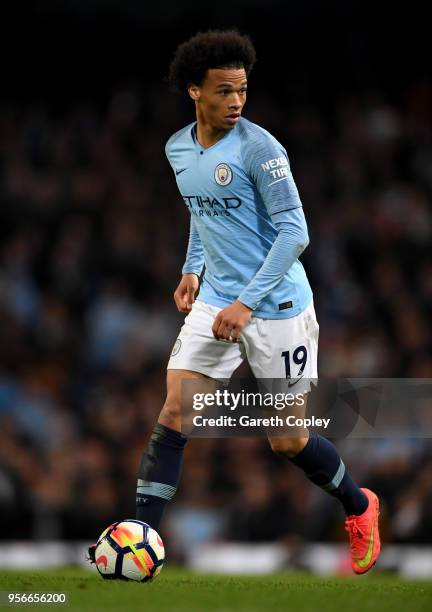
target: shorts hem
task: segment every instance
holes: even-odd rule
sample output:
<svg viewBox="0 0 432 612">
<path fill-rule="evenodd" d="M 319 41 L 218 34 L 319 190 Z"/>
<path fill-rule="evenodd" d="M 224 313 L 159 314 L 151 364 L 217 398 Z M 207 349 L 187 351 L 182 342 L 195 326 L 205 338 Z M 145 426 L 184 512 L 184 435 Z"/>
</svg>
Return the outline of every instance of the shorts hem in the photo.
<svg viewBox="0 0 432 612">
<path fill-rule="evenodd" d="M 225 381 L 230 379 L 232 375 L 227 376 L 217 372 L 211 371 L 210 372 L 211 368 L 207 369 L 201 366 L 196 366 L 198 367 L 193 366 L 189 367 L 184 366 L 173 366 L 168 363 L 166 370 L 182 370 L 194 372 L 198 373 L 218 381 Z"/>
</svg>

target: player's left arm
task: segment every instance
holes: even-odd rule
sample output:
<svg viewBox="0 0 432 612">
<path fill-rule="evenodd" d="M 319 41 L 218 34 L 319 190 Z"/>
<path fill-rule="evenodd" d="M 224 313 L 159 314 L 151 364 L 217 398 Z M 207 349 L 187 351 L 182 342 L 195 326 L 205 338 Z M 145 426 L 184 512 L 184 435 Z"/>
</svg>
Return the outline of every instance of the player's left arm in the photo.
<svg viewBox="0 0 432 612">
<path fill-rule="evenodd" d="M 245 165 L 251 178 L 255 183 L 270 216 L 278 232 L 277 236 L 261 267 L 233 304 L 221 311 L 216 318 L 212 329 L 215 337 L 236 341 L 258 305 L 279 283 L 294 262 L 309 244 L 309 240 L 306 222 L 300 198 L 292 175 L 285 150 L 267 137 L 246 148 Z"/>
<path fill-rule="evenodd" d="M 301 254 L 309 244 L 309 240 L 306 222 L 302 206 L 297 208 L 289 209 L 271 215 L 272 220 L 278 232 L 277 236 L 261 267 L 239 296 L 237 300 L 254 311 L 263 299 L 277 286 L 291 266 Z"/>
</svg>

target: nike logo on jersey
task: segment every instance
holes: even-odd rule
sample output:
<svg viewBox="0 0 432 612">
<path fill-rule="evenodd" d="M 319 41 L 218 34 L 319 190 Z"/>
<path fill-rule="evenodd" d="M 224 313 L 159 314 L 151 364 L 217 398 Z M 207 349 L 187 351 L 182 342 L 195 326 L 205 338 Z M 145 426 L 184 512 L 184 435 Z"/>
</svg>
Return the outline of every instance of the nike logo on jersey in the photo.
<svg viewBox="0 0 432 612">
<path fill-rule="evenodd" d="M 188 169 L 186 168 L 181 168 L 183 169 L 175 170 L 175 174 L 178 175 L 185 171 L 186 170 Z"/>
</svg>

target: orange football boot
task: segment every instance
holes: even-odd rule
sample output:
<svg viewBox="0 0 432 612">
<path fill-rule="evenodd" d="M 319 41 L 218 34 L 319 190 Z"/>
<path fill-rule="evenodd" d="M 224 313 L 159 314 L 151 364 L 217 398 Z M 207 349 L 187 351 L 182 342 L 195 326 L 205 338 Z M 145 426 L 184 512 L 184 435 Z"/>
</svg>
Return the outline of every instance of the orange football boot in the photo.
<svg viewBox="0 0 432 612">
<path fill-rule="evenodd" d="M 370 570 L 376 562 L 381 550 L 378 522 L 379 510 L 379 501 L 377 495 L 367 488 L 361 488 L 362 492 L 368 497 L 369 504 L 365 512 L 359 516 L 355 515 L 348 516 L 345 522 L 345 529 L 349 532 L 351 555 L 351 565 L 354 572 L 358 574 L 363 574 Z"/>
</svg>

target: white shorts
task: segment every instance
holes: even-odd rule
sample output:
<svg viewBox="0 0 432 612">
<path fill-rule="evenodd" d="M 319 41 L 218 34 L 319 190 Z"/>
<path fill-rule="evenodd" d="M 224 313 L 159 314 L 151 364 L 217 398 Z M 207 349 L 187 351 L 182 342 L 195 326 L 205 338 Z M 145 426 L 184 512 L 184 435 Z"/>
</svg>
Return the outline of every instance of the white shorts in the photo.
<svg viewBox="0 0 432 612">
<path fill-rule="evenodd" d="M 316 379 L 318 375 L 317 370 L 317 358 L 319 329 L 312 300 L 305 310 L 295 317 L 283 319 L 265 319 L 253 317 L 243 330 L 237 343 L 214 339 L 212 328 L 215 317 L 222 309 L 197 300 L 186 318 L 179 335 L 174 345 L 167 369 L 182 369 L 198 372 L 217 380 L 230 379 L 231 375 L 246 358 L 256 378 L 289 379 Z"/>
</svg>

